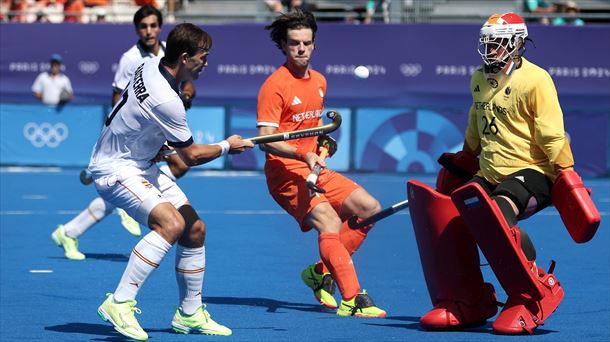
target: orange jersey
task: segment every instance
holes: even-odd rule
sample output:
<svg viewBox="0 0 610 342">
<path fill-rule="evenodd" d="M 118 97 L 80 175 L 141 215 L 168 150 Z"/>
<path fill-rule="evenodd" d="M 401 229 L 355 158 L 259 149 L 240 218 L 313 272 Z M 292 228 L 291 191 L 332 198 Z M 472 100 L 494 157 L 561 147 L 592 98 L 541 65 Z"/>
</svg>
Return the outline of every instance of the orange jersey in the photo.
<svg viewBox="0 0 610 342">
<path fill-rule="evenodd" d="M 277 133 L 310 128 L 319 126 L 324 107 L 324 98 L 326 94 L 326 80 L 324 76 L 315 70 L 309 69 L 310 77 L 305 79 L 295 78 L 285 66 L 281 66 L 272 74 L 266 80 L 259 91 L 257 111 L 257 127 L 264 126 L 277 127 Z M 266 153 L 267 163 L 281 162 L 288 169 L 305 166 L 303 162 L 294 159 L 284 158 Z M 317 137 L 299 139 L 289 140 L 285 143 L 298 147 L 304 147 L 307 151 L 316 152 Z"/>
<path fill-rule="evenodd" d="M 323 102 L 326 92 L 326 80 L 323 75 L 313 70 L 309 70 L 310 77 L 306 79 L 295 78 L 286 67 L 282 66 L 271 75 L 262 86 L 258 96 L 257 127 L 265 126 L 276 127 L 278 133 L 316 127 L 320 125 L 324 107 Z M 342 212 L 343 201 L 354 191 L 361 187 L 341 174 L 324 168 L 319 175 L 317 184 L 327 191 L 323 194 L 315 193 L 306 186 L 305 180 L 311 171 L 306 163 L 300 160 L 281 157 L 267 153 L 266 158 L 265 172 L 269 191 L 278 204 L 297 220 L 303 232 L 312 229 L 304 221 L 305 217 L 310 213 L 312 209 L 322 202 L 329 202 L 343 220 L 347 219 Z M 299 139 L 287 140 L 286 143 L 309 152 L 317 152 L 317 136 Z"/>
</svg>

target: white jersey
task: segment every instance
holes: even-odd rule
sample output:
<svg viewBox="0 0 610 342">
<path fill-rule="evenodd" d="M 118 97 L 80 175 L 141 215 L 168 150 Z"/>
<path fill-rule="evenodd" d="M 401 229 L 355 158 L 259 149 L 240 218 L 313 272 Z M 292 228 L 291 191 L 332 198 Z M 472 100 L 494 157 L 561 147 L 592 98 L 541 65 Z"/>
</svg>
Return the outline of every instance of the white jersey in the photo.
<svg viewBox="0 0 610 342">
<path fill-rule="evenodd" d="M 160 42 L 160 48 L 158 54 L 156 56 L 151 52 L 147 51 L 140 41 L 139 41 L 122 55 L 112 83 L 113 91 L 120 94 L 125 88 L 131 79 L 136 68 L 145 61 L 152 58 L 160 57 L 164 57 L 166 43 L 163 41 Z"/>
<path fill-rule="evenodd" d="M 34 93 L 39 93 L 43 96 L 41 100 L 44 104 L 51 105 L 57 105 L 60 101 L 62 91 L 66 91 L 72 94 L 73 92 L 70 80 L 66 75 L 60 74 L 53 76 L 47 72 L 43 72 L 37 76 L 31 88 Z"/>
<path fill-rule="evenodd" d="M 119 172 L 137 172 L 151 166 L 152 160 L 166 141 L 171 147 L 187 147 L 193 143 L 192 134 L 187 123 L 185 109 L 179 96 L 178 83 L 160 63 L 160 57 L 149 60 L 137 67 L 127 89 L 123 92 L 121 100 L 117 103 L 107 118 L 100 137 L 94 147 L 90 160 L 89 169 L 94 178 Z"/>
</svg>

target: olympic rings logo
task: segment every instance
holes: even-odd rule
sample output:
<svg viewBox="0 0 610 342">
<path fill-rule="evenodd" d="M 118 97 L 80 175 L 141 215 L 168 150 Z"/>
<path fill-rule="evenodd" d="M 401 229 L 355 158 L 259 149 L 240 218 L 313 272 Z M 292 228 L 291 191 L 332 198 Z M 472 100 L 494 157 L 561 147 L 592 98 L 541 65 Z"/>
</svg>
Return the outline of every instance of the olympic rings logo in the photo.
<svg viewBox="0 0 610 342">
<path fill-rule="evenodd" d="M 84 74 L 93 74 L 97 72 L 99 68 L 99 63 L 95 61 L 80 61 L 78 65 L 79 70 Z"/>
<path fill-rule="evenodd" d="M 422 65 L 420 64 L 401 64 L 400 66 L 400 70 L 402 74 L 406 77 L 415 77 L 419 75 L 422 71 Z"/>
<path fill-rule="evenodd" d="M 69 132 L 68 127 L 63 123 L 52 124 L 47 122 L 41 123 L 40 125 L 34 122 L 29 122 L 24 126 L 23 133 L 25 138 L 30 141 L 33 146 L 39 148 L 46 146 L 50 148 L 55 148 L 59 146 L 61 142 L 67 139 Z"/>
</svg>

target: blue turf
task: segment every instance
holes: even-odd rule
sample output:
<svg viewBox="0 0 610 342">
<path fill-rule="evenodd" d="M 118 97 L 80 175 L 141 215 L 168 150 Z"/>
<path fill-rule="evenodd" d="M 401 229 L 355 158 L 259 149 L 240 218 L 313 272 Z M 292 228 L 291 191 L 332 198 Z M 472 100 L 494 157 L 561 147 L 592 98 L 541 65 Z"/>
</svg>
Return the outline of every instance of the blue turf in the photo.
<svg viewBox="0 0 610 342">
<path fill-rule="evenodd" d="M 591 180 L 586 183 L 594 189 L 594 198 L 602 214 L 602 224 L 595 238 L 587 244 L 578 245 L 571 240 L 555 210 L 550 208 L 523 222 L 538 250 L 538 263 L 546 267 L 551 257 L 557 261 L 556 275 L 565 289 L 566 297 L 557 311 L 530 337 L 491 336 L 491 325 L 460 332 L 426 332 L 419 329 L 418 318 L 431 307 L 407 210 L 380 222 L 354 258 L 362 286 L 367 289 L 378 305 L 386 309 L 389 315 L 386 319 L 340 318 L 317 304 L 309 290 L 300 281 L 300 270 L 318 258 L 315 232 L 301 233 L 293 220 L 276 205 L 268 193 L 262 176 L 258 173 L 227 177 L 191 173 L 179 182 L 207 224 L 207 264 L 203 296 L 215 320 L 232 327 L 234 334 L 229 338 L 185 336 L 172 333 L 168 326 L 177 302 L 177 288 L 173 272 L 173 250 L 139 293 L 138 306 L 142 311 L 139 320 L 154 341 L 360 341 L 437 341 L 441 340 L 462 341 L 514 340 L 543 341 L 608 341 L 610 314 L 610 269 L 608 215 L 610 204 L 609 179 Z M 107 292 L 113 291 L 120 277 L 131 250 L 138 240 L 120 227 L 118 216 L 112 214 L 80 239 L 80 247 L 88 259 L 78 263 L 64 259 L 62 251 L 51 243 L 50 234 L 58 223 L 64 223 L 86 206 L 95 195 L 94 188 L 80 185 L 77 170 L 50 172 L 9 172 L 5 169 L 0 175 L 0 302 L 0 341 L 40 340 L 45 341 L 88 340 L 99 341 L 124 340 L 112 328 L 97 317 L 96 310 Z M 406 175 L 352 175 L 379 199 L 384 207 L 404 199 Z M 488 266 L 483 266 L 484 276 L 496 286 L 500 300 L 507 299 Z M 31 273 L 30 270 L 52 270 L 52 273 Z M 432 181 L 418 175 L 419 180 Z"/>
</svg>

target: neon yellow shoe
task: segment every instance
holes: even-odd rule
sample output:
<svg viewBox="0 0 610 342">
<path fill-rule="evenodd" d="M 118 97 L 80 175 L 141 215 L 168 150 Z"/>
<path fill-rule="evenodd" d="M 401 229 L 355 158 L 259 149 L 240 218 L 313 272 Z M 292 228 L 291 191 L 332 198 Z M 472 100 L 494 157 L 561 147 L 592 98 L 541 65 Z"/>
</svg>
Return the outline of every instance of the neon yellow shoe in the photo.
<svg viewBox="0 0 610 342">
<path fill-rule="evenodd" d="M 340 306 L 337 311 L 337 315 L 342 316 L 351 316 L 373 318 L 380 318 L 386 316 L 386 312 L 380 308 L 376 307 L 373 301 L 366 292 L 364 289 L 363 292 L 359 293 L 352 299 L 348 301 L 342 300 Z"/>
<path fill-rule="evenodd" d="M 63 225 L 60 224 L 52 234 L 51 237 L 57 246 L 62 246 L 65 252 L 65 257 L 71 260 L 83 260 L 86 258 L 85 255 L 78 250 L 78 242 L 76 238 L 71 238 L 66 235 L 64 231 Z"/>
<path fill-rule="evenodd" d="M 119 215 L 121 219 L 121 223 L 126 230 L 130 233 L 135 236 L 141 236 L 141 231 L 139 223 L 127 214 L 123 209 L 117 207 L 116 211 L 118 215 Z"/>
<path fill-rule="evenodd" d="M 205 303 L 193 315 L 187 315 L 183 313 L 181 309 L 177 309 L 171 323 L 173 330 L 178 333 L 187 334 L 194 333 L 210 335 L 230 336 L 232 334 L 232 330 L 224 326 L 219 324 L 212 319 L 209 313 L 205 308 Z"/>
<path fill-rule="evenodd" d="M 337 303 L 333 295 L 335 292 L 336 284 L 330 274 L 331 273 L 320 274 L 315 271 L 315 265 L 314 263 L 301 272 L 301 277 L 304 283 L 313 290 L 315 298 L 319 303 L 328 308 L 333 309 L 337 309 Z"/>
<path fill-rule="evenodd" d="M 136 300 L 131 300 L 121 303 L 115 303 L 112 293 L 106 293 L 107 298 L 98 309 L 98 316 L 105 321 L 109 321 L 114 327 L 116 331 L 123 335 L 137 340 L 144 341 L 148 339 L 147 333 L 142 329 L 137 320 L 134 313 L 141 314 L 141 310 L 135 307 L 136 303 Z"/>
</svg>

